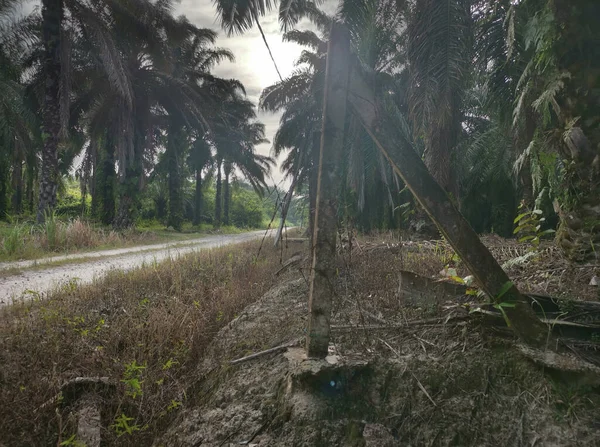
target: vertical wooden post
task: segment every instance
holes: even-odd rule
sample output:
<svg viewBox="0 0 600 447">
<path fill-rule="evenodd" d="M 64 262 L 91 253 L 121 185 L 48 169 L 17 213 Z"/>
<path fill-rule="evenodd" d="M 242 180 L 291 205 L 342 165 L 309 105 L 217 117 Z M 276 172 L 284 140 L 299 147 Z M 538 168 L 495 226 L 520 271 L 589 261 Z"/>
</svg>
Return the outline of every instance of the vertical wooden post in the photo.
<svg viewBox="0 0 600 447">
<path fill-rule="evenodd" d="M 350 41 L 348 32 L 342 25 L 334 22 L 331 29 L 328 46 L 324 92 L 322 128 L 318 169 L 317 192 L 317 199 L 313 232 L 313 253 L 309 297 L 309 316 L 306 345 L 307 357 L 324 358 L 327 354 L 330 335 L 330 323 L 334 276 L 336 271 L 337 203 L 340 178 L 336 175 L 342 159 L 347 92 L 350 69 Z"/>
</svg>

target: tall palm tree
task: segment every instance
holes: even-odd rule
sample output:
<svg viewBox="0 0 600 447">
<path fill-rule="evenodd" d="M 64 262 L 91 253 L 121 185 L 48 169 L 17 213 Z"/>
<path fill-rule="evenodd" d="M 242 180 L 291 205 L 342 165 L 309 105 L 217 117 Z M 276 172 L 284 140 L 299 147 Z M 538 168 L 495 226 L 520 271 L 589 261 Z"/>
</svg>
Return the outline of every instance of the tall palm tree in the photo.
<svg viewBox="0 0 600 447">
<path fill-rule="evenodd" d="M 216 118 L 217 98 L 239 88 L 239 82 L 219 79 L 210 74 L 210 69 L 221 60 L 233 58 L 230 52 L 212 46 L 217 34 L 210 30 L 196 28 L 183 18 L 174 19 L 164 7 L 168 2 L 162 2 L 154 7 L 140 10 L 136 19 L 139 26 L 129 27 L 126 14 L 119 14 L 119 5 L 113 2 L 97 13 L 101 18 L 103 13 L 107 28 L 115 37 L 115 53 L 122 60 L 123 88 L 113 88 L 109 71 L 104 73 L 93 67 L 103 62 L 96 59 L 89 69 L 94 75 L 84 78 L 87 91 L 79 101 L 87 111 L 89 138 L 102 138 L 104 128 L 117 127 L 112 142 L 119 168 L 118 209 L 112 223 L 119 228 L 129 227 L 133 224 L 139 205 L 139 193 L 143 186 L 149 161 L 151 170 L 153 148 L 158 145 L 155 130 L 160 128 L 172 138 L 166 140 L 167 155 L 169 159 L 172 211 L 172 215 L 182 216 L 182 203 L 179 199 L 183 159 L 187 149 L 188 133 L 194 129 L 206 130 L 209 126 L 208 122 Z M 91 151 L 99 146 L 90 144 L 87 149 Z M 90 152 L 89 160 L 95 159 Z"/>
<path fill-rule="evenodd" d="M 417 131 L 424 134 L 425 151 L 424 160 L 429 170 L 437 181 L 446 191 L 457 194 L 456 179 L 451 171 L 451 161 L 453 152 L 458 144 L 463 116 L 463 98 L 469 82 L 469 68 L 472 64 L 472 54 L 473 30 L 469 0 L 418 0 L 414 3 L 408 23 L 407 35 L 408 39 L 408 59 L 411 85 L 409 92 L 410 113 Z"/>
<path fill-rule="evenodd" d="M 308 182 L 311 223 L 315 200 L 316 180 L 316 161 L 314 157 L 318 153 L 321 119 L 327 28 L 320 25 L 321 36 L 311 31 L 290 31 L 284 35 L 284 39 L 309 47 L 299 57 L 297 71 L 285 80 L 265 89 L 261 97 L 260 106 L 270 111 L 284 110 L 274 141 L 273 151 L 278 156 L 283 150 L 289 150 L 282 167 L 293 180 L 291 185 L 299 187 Z M 349 28 L 354 49 L 363 64 L 363 68 L 383 96 L 396 91 L 395 97 L 401 96 L 399 88 L 404 78 L 396 74 L 401 63 L 399 48 L 401 44 L 401 28 L 404 10 L 396 6 L 395 2 L 378 2 L 374 0 L 348 0 L 341 4 L 338 13 L 338 20 L 343 20 Z M 366 217 L 373 214 L 374 209 L 368 209 L 371 194 L 387 197 L 392 208 L 399 189 L 399 184 L 359 123 L 349 116 L 349 136 L 346 146 L 347 154 L 338 174 L 345 180 L 341 199 L 352 196 L 361 215 Z M 373 203 L 384 203 L 381 212 L 385 213 L 385 202 L 377 199 Z M 395 107 L 402 103 L 401 99 L 396 99 Z M 381 182 L 377 189 L 369 186 Z M 327 22 L 320 20 L 323 25 Z"/>
<path fill-rule="evenodd" d="M 94 52 L 88 55 L 90 59 L 96 59 L 98 67 L 104 72 L 114 90 L 121 96 L 123 104 L 131 110 L 133 97 L 132 86 L 126 68 L 126 59 L 122 57 L 121 38 L 135 35 L 139 38 L 144 36 L 147 47 L 156 49 L 160 44 L 164 29 L 176 21 L 171 15 L 173 1 L 167 0 L 155 3 L 145 0 L 104 0 L 92 3 L 82 0 L 42 0 L 42 31 L 44 47 L 41 59 L 44 72 L 43 129 L 44 146 L 42 153 L 42 163 L 38 212 L 38 220 L 42 222 L 45 213 L 55 207 L 58 176 L 57 170 L 59 161 L 59 143 L 66 137 L 67 122 L 69 118 L 71 75 L 72 39 L 77 38 L 87 41 Z M 125 158 L 120 153 L 119 161 L 123 162 Z"/>
<path fill-rule="evenodd" d="M 203 201 L 203 194 L 202 190 L 203 186 L 202 172 L 212 164 L 212 157 L 211 148 L 208 142 L 201 136 L 197 136 L 191 145 L 190 152 L 188 159 L 188 164 L 194 173 L 195 183 L 194 210 L 194 215 L 193 224 L 198 225 L 202 223 Z"/>
<path fill-rule="evenodd" d="M 209 130 L 212 122 L 223 120 L 222 112 L 216 113 L 218 101 L 228 97 L 232 97 L 243 88 L 238 81 L 216 78 L 209 71 L 222 60 L 234 61 L 232 53 L 225 49 L 213 47 L 217 34 L 208 29 L 196 29 L 187 23 L 187 32 L 171 37 L 169 44 L 173 46 L 172 52 L 174 69 L 172 75 L 187 89 L 197 111 L 181 107 L 181 103 L 163 103 L 169 114 L 169 126 L 167 152 L 169 171 L 169 225 L 180 230 L 183 214 L 183 204 L 181 200 L 181 181 L 184 155 L 189 148 L 189 135 L 194 130 L 201 135 Z"/>
<path fill-rule="evenodd" d="M 223 221 L 226 225 L 230 225 L 230 206 L 231 200 L 230 179 L 237 169 L 242 175 L 253 187 L 258 194 L 262 194 L 264 186 L 266 186 L 266 179 L 273 161 L 271 158 L 255 153 L 255 147 L 260 144 L 269 143 L 265 136 L 265 125 L 259 122 L 247 122 L 242 124 L 232 136 L 225 160 L 224 167 L 223 202 Z"/>
<path fill-rule="evenodd" d="M 548 192 L 560 217 L 560 226 L 557 236 L 558 243 L 572 260 L 581 261 L 595 258 L 600 237 L 600 214 L 597 198 L 600 194 L 600 183 L 595 166 L 600 164 L 598 145 L 600 138 L 597 109 L 593 104 L 598 101 L 598 77 L 593 75 L 598 69 L 598 47 L 593 43 L 600 41 L 600 32 L 591 19 L 600 12 L 598 2 L 582 1 L 576 5 L 566 2 L 545 2 L 538 0 L 529 0 L 521 2 L 480 2 L 478 22 L 480 33 L 478 52 L 480 71 L 486 80 L 491 104 L 504 123 L 508 121 L 513 127 L 516 154 L 515 171 L 530 198 L 527 202 L 532 206 L 537 195 L 539 199 Z"/>
<path fill-rule="evenodd" d="M 0 98 L 0 218 L 4 218 L 8 213 L 9 209 L 8 194 L 11 182 L 13 191 L 12 210 L 17 213 L 21 211 L 24 190 L 23 183 L 23 163 L 35 157 L 36 138 L 39 133 L 35 130 L 39 125 L 37 118 L 27 100 L 27 91 L 25 87 L 20 81 L 23 70 L 23 55 L 27 54 L 31 46 L 37 44 L 36 27 L 39 23 L 38 18 L 34 13 L 27 17 L 17 17 L 17 6 L 21 3 L 16 0 L 5 0 L 0 3 L 0 90 L 2 94 Z"/>
<path fill-rule="evenodd" d="M 224 217 L 226 224 L 229 218 L 230 200 L 230 177 L 236 168 L 253 187 L 258 193 L 262 193 L 272 160 L 255 152 L 255 146 L 268 141 L 264 137 L 265 128 L 263 124 L 256 121 L 256 112 L 252 102 L 237 96 L 225 101 L 222 106 L 226 113 L 224 121 L 215 125 L 212 130 L 211 135 L 212 142 L 216 150 L 216 170 L 215 224 L 219 225 Z M 224 183 L 222 177 L 222 167 L 225 176 Z M 225 215 L 221 214 L 226 211 Z"/>
<path fill-rule="evenodd" d="M 61 46 L 61 31 L 64 12 L 63 0 L 42 0 L 42 29 L 44 49 L 43 67 L 46 80 L 42 116 L 43 141 L 42 156 L 42 166 L 40 179 L 39 198 L 37 217 L 37 222 L 43 222 L 46 214 L 55 207 L 58 181 L 58 148 L 61 128 L 60 113 Z"/>
</svg>

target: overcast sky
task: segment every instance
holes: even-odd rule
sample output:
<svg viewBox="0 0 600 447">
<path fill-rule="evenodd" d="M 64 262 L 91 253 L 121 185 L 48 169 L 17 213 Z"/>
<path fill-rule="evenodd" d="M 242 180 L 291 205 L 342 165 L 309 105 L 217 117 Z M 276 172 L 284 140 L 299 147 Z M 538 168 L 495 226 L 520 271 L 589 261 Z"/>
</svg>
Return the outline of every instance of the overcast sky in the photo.
<svg viewBox="0 0 600 447">
<path fill-rule="evenodd" d="M 242 35 L 234 35 L 228 38 L 225 32 L 221 30 L 217 19 L 216 12 L 211 0 L 182 0 L 176 10 L 176 15 L 184 15 L 196 26 L 212 29 L 219 32 L 217 46 L 227 48 L 235 54 L 235 63 L 224 62 L 214 69 L 214 73 L 221 77 L 238 79 L 245 85 L 249 99 L 257 104 L 261 93 L 264 88 L 278 81 L 279 79 L 264 43 L 256 26 Z M 302 48 L 296 44 L 283 42 L 276 11 L 272 11 L 268 16 L 261 18 L 260 22 L 281 74 L 284 78 L 293 72 L 295 60 L 299 57 Z M 259 112 L 259 120 L 265 124 L 267 137 L 270 141 L 277 130 L 280 114 L 276 114 Z M 278 165 L 272 172 L 273 179 L 277 183 L 281 182 L 282 176 Z M 258 153 L 270 155 L 271 144 L 265 144 L 258 147 Z"/>
</svg>

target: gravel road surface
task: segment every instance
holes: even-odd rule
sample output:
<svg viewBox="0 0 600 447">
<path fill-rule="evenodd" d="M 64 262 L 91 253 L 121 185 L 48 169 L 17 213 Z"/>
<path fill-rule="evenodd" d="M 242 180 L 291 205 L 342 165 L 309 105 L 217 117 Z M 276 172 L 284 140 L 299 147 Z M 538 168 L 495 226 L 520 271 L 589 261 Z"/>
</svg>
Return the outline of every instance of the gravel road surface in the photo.
<svg viewBox="0 0 600 447">
<path fill-rule="evenodd" d="M 125 271 L 146 264 L 159 261 L 195 251 L 254 240 L 264 237 L 265 230 L 229 235 L 213 235 L 191 240 L 162 244 L 150 245 L 69 255 L 59 256 L 32 261 L 22 261 L 7 263 L 0 263 L 0 306 L 32 297 L 32 291 L 42 294 L 62 283 L 76 279 L 78 283 L 90 282 L 111 270 L 117 269 Z M 45 262 L 73 261 L 66 264 L 43 267 Z M 11 269 L 26 269 L 14 274 L 10 274 Z"/>
</svg>

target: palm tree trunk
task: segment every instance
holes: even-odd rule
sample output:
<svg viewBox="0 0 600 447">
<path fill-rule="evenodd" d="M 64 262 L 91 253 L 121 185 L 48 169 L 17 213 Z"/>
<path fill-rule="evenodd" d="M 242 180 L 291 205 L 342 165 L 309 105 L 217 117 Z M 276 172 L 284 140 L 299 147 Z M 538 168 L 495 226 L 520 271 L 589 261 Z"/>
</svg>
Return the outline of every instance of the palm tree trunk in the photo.
<svg viewBox="0 0 600 447">
<path fill-rule="evenodd" d="M 170 126 L 167 148 L 168 181 L 169 197 L 169 203 L 168 226 L 172 226 L 176 230 L 181 232 L 183 220 L 183 209 L 182 186 L 180 161 L 180 153 L 185 142 L 185 138 L 182 127 L 177 121 L 173 120 Z"/>
<path fill-rule="evenodd" d="M 143 172 L 143 152 L 145 148 L 145 138 L 146 130 L 141 122 L 135 122 L 133 132 L 133 157 L 126 155 L 126 166 L 124 174 L 120 176 L 119 193 L 119 202 L 117 214 L 113 222 L 113 226 L 118 229 L 126 229 L 134 226 L 137 215 L 140 205 L 139 199 L 141 188 Z"/>
<path fill-rule="evenodd" d="M 23 192 L 24 189 L 23 184 L 23 173 L 22 160 L 18 159 L 20 160 L 16 160 L 13 166 L 12 177 L 13 192 L 12 199 L 12 209 L 13 213 L 18 214 L 22 212 Z"/>
<path fill-rule="evenodd" d="M 94 198 L 97 190 L 96 187 L 97 182 L 96 175 L 98 164 L 98 154 L 97 149 L 90 161 L 91 165 L 89 171 L 89 184 L 88 193 L 91 197 L 91 204 L 89 212 L 91 216 L 95 215 L 97 208 L 97 203 Z"/>
<path fill-rule="evenodd" d="M 215 202 L 215 209 L 214 226 L 215 228 L 220 227 L 221 223 L 222 205 L 222 189 L 221 168 L 222 160 L 218 160 L 217 163 L 216 189 Z"/>
<path fill-rule="evenodd" d="M 52 210 L 56 204 L 58 172 L 58 153 L 59 135 L 61 126 L 60 119 L 60 94 L 59 89 L 61 73 L 61 63 L 60 59 L 61 45 L 61 29 L 63 13 L 63 5 L 62 0 L 42 0 L 42 29 L 44 44 L 45 96 L 43 106 L 42 133 L 43 137 L 42 160 L 37 217 L 38 224 L 44 222 L 46 213 Z"/>
<path fill-rule="evenodd" d="M 0 160 L 0 220 L 3 220 L 8 217 L 9 211 L 8 191 L 9 173 L 9 165 L 8 158 L 1 157 Z"/>
<path fill-rule="evenodd" d="M 195 201 L 194 218 L 193 225 L 200 225 L 201 222 L 202 204 L 203 199 L 202 194 L 202 170 L 197 168 L 195 175 L 196 184 L 195 187 Z"/>
<path fill-rule="evenodd" d="M 503 309 L 503 313 L 517 335 L 526 343 L 536 347 L 545 347 L 548 343 L 548 327 L 537 318 L 531 306 L 523 298 L 518 290 L 466 220 L 450 200 L 443 188 L 435 180 L 416 152 L 402 145 L 398 146 L 394 139 L 387 130 L 396 124 L 385 120 L 384 106 L 377 102 L 372 87 L 363 79 L 358 76 L 353 76 L 349 89 L 352 93 L 348 97 L 354 111 L 379 149 L 432 219 L 460 257 L 462 262 L 471 272 L 482 289 L 499 305 L 508 301 L 512 304 Z"/>
<path fill-rule="evenodd" d="M 35 174 L 36 170 L 35 170 L 32 162 L 31 166 L 28 161 L 27 163 L 26 174 L 27 178 L 26 185 L 26 191 L 27 209 L 30 213 L 34 211 L 34 199 L 35 191 L 34 193 L 35 185 L 34 187 L 35 181 Z"/>
<path fill-rule="evenodd" d="M 116 190 L 115 151 L 114 141 L 112 137 L 112 133 L 108 130 L 104 150 L 100 154 L 100 159 L 98 165 L 98 171 L 95 176 L 97 183 L 93 197 L 94 201 L 94 207 L 97 212 L 101 222 L 106 225 L 112 225 L 115 219 L 116 203 Z"/>
<path fill-rule="evenodd" d="M 223 196 L 224 194 L 223 203 L 224 203 L 223 210 L 223 221 L 225 225 L 230 225 L 230 207 L 231 195 L 230 184 L 231 164 L 227 162 L 224 165 L 224 175 L 225 175 L 223 187 Z"/>
</svg>

